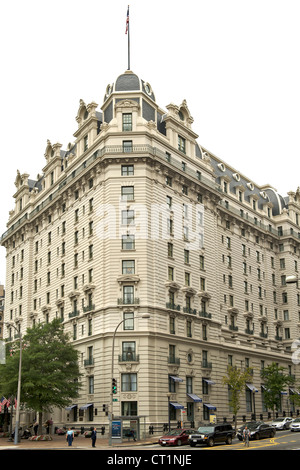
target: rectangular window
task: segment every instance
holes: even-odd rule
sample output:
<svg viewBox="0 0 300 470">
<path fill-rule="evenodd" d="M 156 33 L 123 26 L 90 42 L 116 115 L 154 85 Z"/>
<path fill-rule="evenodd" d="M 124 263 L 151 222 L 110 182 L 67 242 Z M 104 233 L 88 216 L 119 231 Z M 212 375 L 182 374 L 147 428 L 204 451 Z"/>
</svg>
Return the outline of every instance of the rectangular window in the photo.
<svg viewBox="0 0 300 470">
<path fill-rule="evenodd" d="M 122 274 L 135 274 L 135 261 L 133 260 L 123 260 L 122 263 Z"/>
<path fill-rule="evenodd" d="M 132 210 L 123 210 L 121 213 L 122 226 L 123 225 L 127 225 L 127 226 L 131 224 L 133 225 L 134 223 L 134 211 Z"/>
<path fill-rule="evenodd" d="M 133 330 L 134 328 L 134 313 L 132 312 L 124 312 L 124 330 Z"/>
<path fill-rule="evenodd" d="M 133 176 L 134 174 L 134 165 L 122 165 L 121 170 L 121 175 L 124 176 Z"/>
<path fill-rule="evenodd" d="M 179 135 L 178 136 L 178 150 L 183 151 L 181 152 L 186 153 L 186 140 L 182 137 Z"/>
<path fill-rule="evenodd" d="M 133 340 L 132 342 L 123 342 L 122 345 L 122 360 L 125 361 L 135 361 L 136 359 L 136 344 Z"/>
<path fill-rule="evenodd" d="M 173 281 L 174 279 L 174 268 L 169 266 L 168 269 L 168 279 L 169 281 Z"/>
<path fill-rule="evenodd" d="M 121 391 L 124 392 L 130 392 L 128 391 L 134 392 L 132 391 L 136 392 L 137 390 L 137 374 L 135 373 L 125 373 L 121 374 Z"/>
<path fill-rule="evenodd" d="M 123 286 L 123 304 L 133 304 L 134 302 L 134 286 Z"/>
<path fill-rule="evenodd" d="M 124 201 L 133 201 L 134 199 L 134 186 L 124 186 L 122 187 L 121 188 L 121 199 Z"/>
<path fill-rule="evenodd" d="M 126 153 L 131 153 L 133 150 L 132 141 L 123 141 L 123 152 Z"/>
<path fill-rule="evenodd" d="M 88 138 L 87 134 L 84 138 L 84 150 L 85 152 L 88 148 Z"/>
<path fill-rule="evenodd" d="M 129 235 L 129 234 L 127 235 L 122 235 L 122 249 L 125 250 L 131 250 L 135 249 L 135 236 L 133 235 Z"/>
<path fill-rule="evenodd" d="M 123 131 L 127 132 L 128 131 L 132 131 L 132 114 L 130 113 L 123 113 L 122 118 L 122 122 L 123 126 L 122 127 Z"/>
</svg>

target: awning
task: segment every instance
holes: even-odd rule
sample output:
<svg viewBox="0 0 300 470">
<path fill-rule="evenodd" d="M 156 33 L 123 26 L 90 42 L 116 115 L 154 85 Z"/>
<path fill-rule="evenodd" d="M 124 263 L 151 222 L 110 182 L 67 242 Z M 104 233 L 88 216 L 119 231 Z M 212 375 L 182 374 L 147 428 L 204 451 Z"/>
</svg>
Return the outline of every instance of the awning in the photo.
<svg viewBox="0 0 300 470">
<path fill-rule="evenodd" d="M 246 383 L 246 386 L 253 392 L 258 392 L 258 389 L 252 384 Z"/>
<path fill-rule="evenodd" d="M 66 407 L 65 410 L 68 411 L 69 411 L 75 407 L 79 406 L 77 405 L 73 405 Z"/>
<path fill-rule="evenodd" d="M 194 402 L 202 402 L 202 399 L 195 394 L 193 394 L 187 393 L 187 396 L 191 398 Z"/>
<path fill-rule="evenodd" d="M 175 376 L 169 376 L 173 381 L 178 382 L 183 382 L 183 379 L 179 377 Z"/>
<path fill-rule="evenodd" d="M 204 403 L 203 405 L 209 409 L 211 410 L 215 410 L 218 409 L 214 406 L 210 404 Z"/>
<path fill-rule="evenodd" d="M 82 405 L 84 406 L 80 407 L 80 410 L 84 410 L 90 407 L 90 406 L 94 406 L 93 405 L 91 402 L 90 404 Z"/>
<path fill-rule="evenodd" d="M 207 379 L 204 379 L 202 380 L 208 384 L 212 385 L 216 383 L 215 382 L 211 380 Z"/>
<path fill-rule="evenodd" d="M 176 402 L 170 402 L 170 406 L 171 405 L 176 409 L 184 409 L 184 406 Z"/>
<path fill-rule="evenodd" d="M 292 395 L 299 395 L 300 394 L 299 391 L 291 388 L 289 388 L 289 393 Z"/>
</svg>

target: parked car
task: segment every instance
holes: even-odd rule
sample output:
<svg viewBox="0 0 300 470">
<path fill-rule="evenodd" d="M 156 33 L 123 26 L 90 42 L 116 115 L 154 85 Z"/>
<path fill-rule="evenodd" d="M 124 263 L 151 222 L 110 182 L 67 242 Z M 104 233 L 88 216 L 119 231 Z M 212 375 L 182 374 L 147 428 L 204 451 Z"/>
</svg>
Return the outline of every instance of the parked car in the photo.
<svg viewBox="0 0 300 470">
<path fill-rule="evenodd" d="M 291 422 L 290 427 L 290 431 L 294 432 L 295 431 L 300 431 L 300 418 L 296 418 Z"/>
<path fill-rule="evenodd" d="M 265 423 L 262 421 L 250 421 L 248 422 L 247 422 L 238 429 L 237 433 L 236 437 L 237 436 L 239 440 L 243 440 L 243 431 L 246 426 L 249 428 L 249 426 L 253 426 L 255 425 L 257 426 Z"/>
<path fill-rule="evenodd" d="M 161 437 L 160 438 L 158 442 L 161 446 L 179 446 L 183 445 L 188 444 L 188 440 L 189 436 L 192 431 L 191 429 L 176 429 L 167 433 Z"/>
<path fill-rule="evenodd" d="M 211 447 L 216 443 L 220 442 L 224 442 L 227 444 L 231 444 L 235 434 L 234 430 L 230 424 L 202 424 L 196 432 L 191 433 L 188 439 L 190 446 L 195 446 L 198 444 L 203 444 L 207 445 Z"/>
<path fill-rule="evenodd" d="M 284 417 L 280 418 L 276 418 L 276 419 L 272 421 L 271 425 L 275 427 L 278 430 L 283 430 L 288 429 L 290 425 L 293 420 L 291 417 Z"/>
<path fill-rule="evenodd" d="M 276 432 L 276 428 L 268 424 L 266 424 L 262 422 L 250 422 L 247 426 L 250 431 L 250 438 L 251 440 L 255 439 L 268 438 L 266 437 L 272 438 L 275 436 Z M 239 440 L 243 440 L 243 431 L 246 425 L 245 425 L 237 431 L 237 436 Z"/>
</svg>

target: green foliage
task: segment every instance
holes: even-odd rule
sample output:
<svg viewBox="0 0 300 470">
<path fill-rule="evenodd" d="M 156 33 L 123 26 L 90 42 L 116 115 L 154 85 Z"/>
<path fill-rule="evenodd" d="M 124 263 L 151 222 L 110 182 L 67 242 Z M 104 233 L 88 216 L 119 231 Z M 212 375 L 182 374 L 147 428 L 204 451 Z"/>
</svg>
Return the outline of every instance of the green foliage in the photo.
<svg viewBox="0 0 300 470">
<path fill-rule="evenodd" d="M 264 381 L 265 392 L 264 393 L 264 401 L 266 406 L 271 409 L 274 414 L 275 409 L 280 409 L 281 401 L 281 392 L 285 390 L 286 386 L 294 384 L 294 378 L 291 376 L 284 373 L 285 369 L 277 364 L 273 362 L 272 364 L 264 368 L 261 372 L 261 376 Z"/>
<path fill-rule="evenodd" d="M 59 320 L 55 319 L 50 323 L 37 325 L 27 330 L 26 334 L 23 339 L 22 358 L 21 402 L 28 407 L 38 412 L 49 411 L 52 406 L 62 408 L 69 404 L 72 399 L 78 397 L 80 373 L 78 363 L 78 354 L 63 330 L 63 326 Z M 8 354 L 6 364 L 0 366 L 0 395 L 9 396 L 16 396 L 17 390 L 19 355 L 19 349 L 15 348 L 13 355 Z"/>
<path fill-rule="evenodd" d="M 223 376 L 223 384 L 228 386 L 230 391 L 230 395 L 229 404 L 232 410 L 235 417 L 235 427 L 236 425 L 236 415 L 240 408 L 240 395 L 244 390 L 247 382 L 252 382 L 252 376 L 251 369 L 248 368 L 244 370 L 238 368 L 233 366 L 228 366 L 227 371 L 227 376 Z"/>
</svg>

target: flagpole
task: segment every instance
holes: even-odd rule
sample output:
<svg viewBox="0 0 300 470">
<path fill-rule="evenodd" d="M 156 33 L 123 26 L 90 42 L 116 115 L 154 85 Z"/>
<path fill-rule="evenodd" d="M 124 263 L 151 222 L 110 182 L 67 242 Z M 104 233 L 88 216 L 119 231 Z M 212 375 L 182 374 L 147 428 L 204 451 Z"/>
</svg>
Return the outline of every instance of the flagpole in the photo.
<svg viewBox="0 0 300 470">
<path fill-rule="evenodd" d="M 130 70 L 130 33 L 129 16 L 129 4 L 128 7 L 126 21 L 126 29 L 125 34 L 129 35 L 128 36 L 128 70 Z"/>
<path fill-rule="evenodd" d="M 128 70 L 130 70 L 130 27 L 128 22 Z"/>
</svg>

